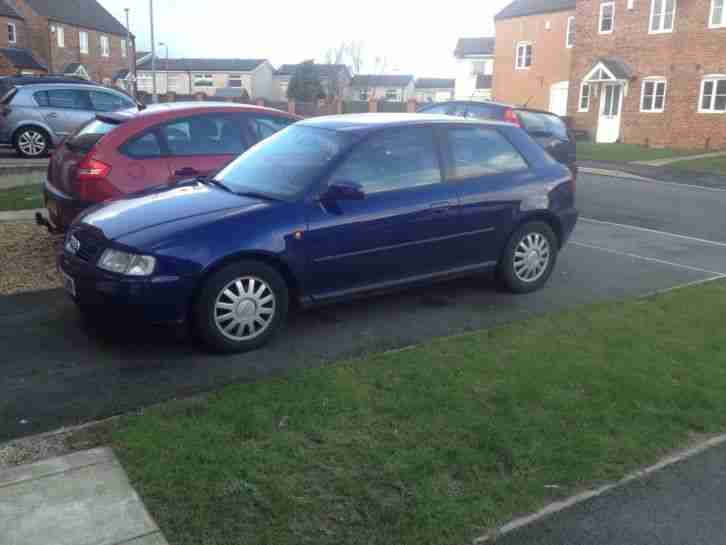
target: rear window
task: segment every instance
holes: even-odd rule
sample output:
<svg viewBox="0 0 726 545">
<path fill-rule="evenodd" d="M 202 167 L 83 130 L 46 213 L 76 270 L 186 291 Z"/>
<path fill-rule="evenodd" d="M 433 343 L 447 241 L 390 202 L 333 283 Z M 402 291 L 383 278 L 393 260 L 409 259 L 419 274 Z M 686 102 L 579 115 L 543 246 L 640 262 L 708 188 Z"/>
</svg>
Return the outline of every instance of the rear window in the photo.
<svg viewBox="0 0 726 545">
<path fill-rule="evenodd" d="M 501 118 L 501 112 L 502 108 L 497 106 L 485 104 L 468 104 L 466 117 L 487 120 L 496 120 Z"/>
<path fill-rule="evenodd" d="M 544 113 L 519 110 L 516 114 L 525 130 L 533 135 L 552 136 L 565 140 L 569 140 L 568 131 L 564 121 L 555 115 Z"/>
<path fill-rule="evenodd" d="M 464 127 L 460 128 L 453 128 L 448 131 L 454 170 L 454 180 L 474 178 L 524 170 L 528 168 L 526 161 L 507 139 L 494 129 L 474 127 Z"/>
<path fill-rule="evenodd" d="M 68 139 L 65 146 L 74 151 L 87 152 L 105 135 L 118 126 L 118 125 L 105 120 L 95 119 L 82 127 L 78 132 Z"/>
</svg>

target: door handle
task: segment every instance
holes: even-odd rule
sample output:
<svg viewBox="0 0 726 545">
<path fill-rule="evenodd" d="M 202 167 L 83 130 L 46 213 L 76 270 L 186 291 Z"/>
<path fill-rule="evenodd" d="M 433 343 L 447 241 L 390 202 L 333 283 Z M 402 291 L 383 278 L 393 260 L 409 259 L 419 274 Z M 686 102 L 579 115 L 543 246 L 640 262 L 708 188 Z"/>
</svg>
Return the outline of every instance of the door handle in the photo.
<svg viewBox="0 0 726 545">
<path fill-rule="evenodd" d="M 58 118 L 58 114 L 56 113 L 49 113 L 48 115 L 47 113 L 45 117 L 49 119 L 53 119 Z"/>
<path fill-rule="evenodd" d="M 199 171 L 195 169 L 192 167 L 185 167 L 175 171 L 174 174 L 176 176 L 195 176 L 199 175 Z"/>
</svg>

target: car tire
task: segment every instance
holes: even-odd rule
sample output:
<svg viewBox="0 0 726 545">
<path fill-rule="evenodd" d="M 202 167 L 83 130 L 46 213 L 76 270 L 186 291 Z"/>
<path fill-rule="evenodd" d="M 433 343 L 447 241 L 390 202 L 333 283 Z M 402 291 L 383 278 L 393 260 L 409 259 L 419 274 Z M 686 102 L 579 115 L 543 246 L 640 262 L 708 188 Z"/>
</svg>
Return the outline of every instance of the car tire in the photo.
<svg viewBox="0 0 726 545">
<path fill-rule="evenodd" d="M 46 131 L 37 127 L 32 126 L 25 127 L 17 131 L 13 139 L 13 145 L 19 155 L 24 158 L 38 158 L 46 156 L 50 150 L 51 141 L 49 136 Z"/>
<path fill-rule="evenodd" d="M 558 240 L 552 229 L 546 222 L 530 222 L 519 227 L 510 238 L 504 250 L 498 266 L 498 276 L 505 289 L 513 293 L 521 294 L 534 292 L 542 288 L 546 283 L 551 275 L 556 263 L 559 245 Z"/>
<path fill-rule="evenodd" d="M 236 353 L 248 351 L 258 348 L 269 342 L 285 323 L 289 302 L 289 295 L 286 283 L 280 274 L 273 268 L 263 263 L 255 261 L 241 261 L 227 266 L 214 273 L 206 280 L 194 305 L 193 332 L 213 351 L 221 353 Z"/>
</svg>

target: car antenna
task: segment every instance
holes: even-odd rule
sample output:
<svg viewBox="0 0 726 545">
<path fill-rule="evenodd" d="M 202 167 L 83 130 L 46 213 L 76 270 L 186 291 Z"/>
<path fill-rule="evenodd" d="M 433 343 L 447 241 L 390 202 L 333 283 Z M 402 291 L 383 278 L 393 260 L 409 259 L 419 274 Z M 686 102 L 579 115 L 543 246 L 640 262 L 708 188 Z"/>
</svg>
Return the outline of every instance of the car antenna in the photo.
<svg viewBox="0 0 726 545">
<path fill-rule="evenodd" d="M 525 103 L 524 102 L 523 108 L 527 108 L 530 101 L 532 100 L 533 96 L 530 96 Z"/>
</svg>

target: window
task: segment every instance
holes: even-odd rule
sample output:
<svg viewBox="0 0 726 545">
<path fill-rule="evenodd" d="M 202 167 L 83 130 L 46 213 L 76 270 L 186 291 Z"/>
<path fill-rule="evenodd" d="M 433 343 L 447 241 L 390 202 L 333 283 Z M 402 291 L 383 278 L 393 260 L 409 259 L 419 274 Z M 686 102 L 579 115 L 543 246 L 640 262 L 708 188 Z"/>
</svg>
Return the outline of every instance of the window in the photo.
<svg viewBox="0 0 726 545">
<path fill-rule="evenodd" d="M 600 5 L 599 30 L 599 34 L 609 34 L 613 32 L 614 28 L 615 10 L 615 6 L 614 2 L 605 2 Z"/>
<path fill-rule="evenodd" d="M 427 128 L 413 129 L 392 130 L 382 134 L 373 136 L 356 147 L 346 161 L 335 173 L 333 180 L 351 181 L 362 185 L 365 193 L 370 194 L 429 185 L 442 182 L 433 131 Z"/>
<path fill-rule="evenodd" d="M 127 56 L 127 42 L 125 39 L 121 39 L 120 43 L 121 45 L 121 56 L 124 58 L 128 57 Z"/>
<path fill-rule="evenodd" d="M 472 61 L 471 65 L 472 67 L 472 75 L 485 75 L 486 67 L 486 61 Z"/>
<path fill-rule="evenodd" d="M 39 106 L 44 107 L 66 109 L 84 110 L 91 111 L 92 107 L 89 99 L 88 92 L 84 91 L 69 89 L 57 89 L 48 91 L 41 91 L 34 94 L 34 97 Z"/>
<path fill-rule="evenodd" d="M 15 44 L 17 41 L 16 25 L 13 23 L 8 23 L 7 25 L 8 33 L 8 43 Z"/>
<path fill-rule="evenodd" d="M 228 81 L 228 86 L 230 87 L 237 88 L 241 88 L 242 86 L 242 79 L 241 75 L 230 75 Z"/>
<path fill-rule="evenodd" d="M 442 104 L 430 107 L 419 110 L 421 114 L 422 113 L 430 114 L 447 115 L 452 115 L 455 107 L 451 104 Z"/>
<path fill-rule="evenodd" d="M 581 89 L 579 102 L 578 109 L 579 112 L 588 112 L 590 108 L 591 88 L 590 84 L 582 84 Z"/>
<path fill-rule="evenodd" d="M 481 104 L 469 104 L 465 114 L 459 114 L 471 118 L 487 120 L 499 120 L 501 108 L 493 105 Z"/>
<path fill-rule="evenodd" d="M 659 113 L 664 111 L 666 88 L 666 80 L 655 78 L 646 78 L 643 82 L 641 96 L 641 112 L 648 112 Z"/>
<path fill-rule="evenodd" d="M 603 90 L 604 96 L 604 102 L 602 111 L 602 115 L 606 117 L 617 117 L 619 113 L 621 93 L 621 85 L 606 85 Z"/>
<path fill-rule="evenodd" d="M 265 139 L 293 123 L 293 120 L 282 117 L 252 117 L 248 119 L 248 125 L 253 134 L 254 141 L 257 142 Z"/>
<path fill-rule="evenodd" d="M 82 30 L 79 34 L 79 42 L 80 52 L 83 54 L 89 54 L 89 48 L 88 33 Z"/>
<path fill-rule="evenodd" d="M 58 47 L 62 48 L 65 47 L 64 33 L 64 29 L 63 27 L 59 25 L 55 27 Z"/>
<path fill-rule="evenodd" d="M 566 47 L 571 49 L 574 45 L 575 33 L 575 17 L 571 15 L 568 19 L 566 35 Z"/>
<path fill-rule="evenodd" d="M 110 45 L 108 36 L 103 35 L 101 36 L 100 37 L 100 43 L 101 55 L 105 57 L 109 57 L 110 55 Z"/>
<path fill-rule="evenodd" d="M 229 115 L 209 115 L 192 117 L 162 126 L 161 132 L 168 145 L 169 152 L 174 156 L 217 155 L 240 154 L 246 147 L 243 142 L 241 117 Z"/>
<path fill-rule="evenodd" d="M 362 101 L 368 101 L 369 99 L 369 94 L 368 90 L 362 89 L 359 93 L 359 100 Z"/>
<path fill-rule="evenodd" d="M 120 148 L 121 152 L 130 157 L 139 159 L 150 158 L 156 158 L 161 157 L 161 149 L 156 132 L 147 132 L 128 141 Z"/>
<path fill-rule="evenodd" d="M 668 33 L 673 31 L 676 7 L 676 0 L 651 0 L 650 28 L 649 31 L 651 34 L 660 33 Z"/>
<path fill-rule="evenodd" d="M 569 141 L 569 136 L 567 127 L 561 118 L 553 114 L 536 112 L 524 110 L 517 110 L 516 114 L 524 129 L 530 134 L 536 136 L 552 136 L 564 141 Z"/>
<path fill-rule="evenodd" d="M 91 103 L 94 111 L 103 112 L 111 112 L 133 107 L 134 103 L 130 100 L 111 93 L 95 91 L 90 91 L 89 94 Z"/>
<path fill-rule="evenodd" d="M 449 129 L 448 134 L 453 162 L 454 178 L 460 180 L 528 169 L 528 165 L 507 139 L 496 130 L 485 128 L 473 128 L 465 128 Z"/>
<path fill-rule="evenodd" d="M 528 69 L 532 64 L 532 44 L 527 42 L 521 42 L 517 44 L 516 53 L 516 69 Z"/>
<path fill-rule="evenodd" d="M 709 28 L 719 28 L 726 27 L 726 0 L 711 0 L 711 7 L 709 23 Z"/>
<path fill-rule="evenodd" d="M 726 75 L 705 77 L 702 81 L 699 108 L 699 112 L 708 113 L 726 113 Z"/>
<path fill-rule="evenodd" d="M 385 93 L 385 100 L 390 101 L 400 101 L 400 93 L 398 89 L 387 89 Z"/>
<path fill-rule="evenodd" d="M 213 78 L 213 74 L 194 74 L 194 86 L 199 87 L 210 87 L 214 86 Z"/>
</svg>

